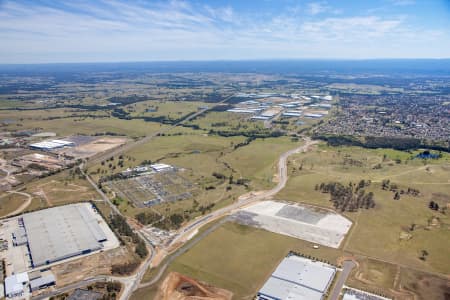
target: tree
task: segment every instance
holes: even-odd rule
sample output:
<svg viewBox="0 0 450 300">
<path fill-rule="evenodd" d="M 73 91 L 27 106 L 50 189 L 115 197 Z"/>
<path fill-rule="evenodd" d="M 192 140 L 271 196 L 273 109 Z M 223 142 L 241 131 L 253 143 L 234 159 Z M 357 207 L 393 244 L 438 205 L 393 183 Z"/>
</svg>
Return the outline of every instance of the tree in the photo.
<svg viewBox="0 0 450 300">
<path fill-rule="evenodd" d="M 395 194 L 393 199 L 396 200 L 400 200 L 400 193 L 397 191 Z"/>
<path fill-rule="evenodd" d="M 421 252 L 421 256 L 420 259 L 424 261 L 425 261 L 427 257 L 429 254 L 426 250 L 422 250 Z"/>
</svg>

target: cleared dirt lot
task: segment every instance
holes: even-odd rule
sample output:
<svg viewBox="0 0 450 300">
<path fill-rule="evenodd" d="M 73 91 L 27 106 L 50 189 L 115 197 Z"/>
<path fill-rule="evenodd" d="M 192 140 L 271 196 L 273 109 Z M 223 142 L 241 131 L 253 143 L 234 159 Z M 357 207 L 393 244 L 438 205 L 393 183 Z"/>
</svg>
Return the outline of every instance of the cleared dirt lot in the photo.
<svg viewBox="0 0 450 300">
<path fill-rule="evenodd" d="M 162 284 L 155 299 L 172 300 L 204 299 L 207 300 L 231 300 L 233 294 L 229 291 L 211 286 L 175 272 L 171 272 L 166 278 Z"/>
<path fill-rule="evenodd" d="M 235 214 L 232 218 L 238 223 L 264 229 L 273 232 L 301 239 L 333 248 L 338 248 L 352 224 L 352 222 L 338 214 L 328 211 L 306 206 L 289 204 L 280 202 L 270 201 L 263 201 L 243 209 Z"/>
<path fill-rule="evenodd" d="M 121 145 L 127 142 L 128 138 L 110 137 L 102 137 L 100 138 L 84 139 L 80 141 L 76 140 L 76 147 L 66 148 L 58 152 L 61 154 L 65 154 L 65 155 L 77 158 L 83 158 L 90 157 L 98 153 L 103 152 Z M 67 139 L 72 140 L 72 137 Z M 73 139 L 77 138 L 75 137 Z"/>
</svg>

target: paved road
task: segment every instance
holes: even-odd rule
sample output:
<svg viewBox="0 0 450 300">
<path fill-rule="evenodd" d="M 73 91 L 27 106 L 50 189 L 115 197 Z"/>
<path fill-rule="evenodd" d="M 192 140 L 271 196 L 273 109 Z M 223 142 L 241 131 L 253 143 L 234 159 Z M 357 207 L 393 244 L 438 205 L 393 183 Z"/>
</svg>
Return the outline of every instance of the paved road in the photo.
<svg viewBox="0 0 450 300">
<path fill-rule="evenodd" d="M 255 193 L 240 199 L 235 203 L 221 209 L 215 211 L 203 217 L 188 224 L 181 229 L 178 236 L 173 240 L 172 244 L 184 244 L 196 229 L 197 230 L 212 221 L 222 217 L 242 207 L 254 202 L 269 198 L 278 193 L 286 185 L 288 177 L 287 174 L 287 160 L 290 155 L 308 150 L 315 142 L 306 137 L 305 144 L 281 155 L 279 159 L 278 168 L 278 176 L 279 180 L 276 186 L 270 190 Z M 86 286 L 95 282 L 113 280 L 120 281 L 124 287 L 120 300 L 126 300 L 130 298 L 133 291 L 137 289 L 145 273 L 149 267 L 155 255 L 155 249 L 150 245 L 150 251 L 151 255 L 141 264 L 136 274 L 127 277 L 99 276 L 66 286 L 55 291 L 33 298 L 39 300 L 62 293 L 77 288 Z M 148 284 L 150 284 L 158 281 L 170 262 L 180 255 L 184 253 L 191 247 L 217 228 L 221 223 L 218 224 L 207 230 L 189 243 L 175 251 L 158 273 Z M 84 173 L 84 164 L 80 164 L 80 169 L 94 189 L 100 194 L 102 198 L 111 208 L 114 212 L 121 215 L 120 211 L 110 200 L 90 177 L 90 176 Z M 108 153 L 103 155 L 108 157 L 127 150 L 121 147 L 120 152 Z M 189 118 L 193 118 L 206 110 L 203 110 Z M 133 147 L 139 145 L 136 143 L 132 143 Z M 140 238 L 144 238 L 139 231 Z M 228 98 L 222 101 L 228 101 Z"/>
<path fill-rule="evenodd" d="M 140 284 L 139 288 L 150 286 L 158 282 L 164 273 L 167 268 L 176 258 L 185 253 L 196 244 L 208 235 L 214 231 L 227 221 L 227 218 L 226 218 L 215 224 L 187 243 L 176 251 L 175 253 L 171 255 L 157 273 L 150 281 Z"/>
<path fill-rule="evenodd" d="M 193 221 L 185 226 L 179 231 L 178 235 L 174 238 L 169 247 L 186 241 L 189 236 L 196 230 L 208 223 L 233 212 L 234 211 L 255 202 L 270 198 L 282 190 L 286 185 L 288 178 L 287 169 L 288 171 L 287 162 L 288 157 L 296 153 L 307 151 L 311 146 L 317 143 L 309 138 L 305 138 L 305 144 L 282 154 L 279 159 L 278 166 L 278 182 L 274 189 L 251 193 L 242 197 L 236 202 L 230 205 L 215 211 L 198 219 Z"/>
<path fill-rule="evenodd" d="M 251 194 L 245 198 L 242 198 L 235 203 L 221 209 L 214 211 L 209 214 L 191 222 L 182 228 L 174 239 L 169 247 L 178 244 L 186 244 L 173 253 L 160 269 L 160 270 L 151 281 L 141 284 L 140 287 L 144 287 L 152 285 L 160 279 L 167 267 L 175 258 L 182 254 L 225 222 L 225 219 L 207 230 L 186 245 L 188 238 L 195 231 L 209 223 L 217 219 L 227 215 L 242 207 L 250 204 L 254 202 L 269 198 L 273 196 L 283 189 L 287 182 L 288 177 L 287 170 L 287 158 L 293 154 L 308 150 L 313 145 L 318 143 L 307 138 L 305 140 L 305 144 L 292 150 L 285 152 L 280 156 L 278 166 L 278 176 L 279 180 L 277 184 L 273 189 L 252 194 Z"/>
<path fill-rule="evenodd" d="M 332 300 L 338 300 L 342 289 L 351 271 L 357 265 L 351 260 L 347 260 L 343 262 L 343 270 L 340 274 L 336 283 L 334 286 L 329 298 L 327 299 Z"/>
</svg>

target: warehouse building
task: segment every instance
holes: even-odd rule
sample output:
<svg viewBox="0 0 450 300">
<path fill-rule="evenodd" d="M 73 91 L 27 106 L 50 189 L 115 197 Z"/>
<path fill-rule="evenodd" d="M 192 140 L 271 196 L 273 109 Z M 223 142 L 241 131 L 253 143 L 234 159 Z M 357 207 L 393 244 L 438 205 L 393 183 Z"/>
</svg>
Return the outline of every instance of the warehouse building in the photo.
<svg viewBox="0 0 450 300">
<path fill-rule="evenodd" d="M 276 300 L 285 299 L 308 300 L 320 300 L 324 299 L 324 295 L 327 291 L 335 275 L 336 270 L 333 266 L 294 255 L 288 255 L 279 265 L 258 293 L 258 299 L 263 300 Z"/>
<path fill-rule="evenodd" d="M 26 287 L 29 281 L 28 274 L 26 273 L 17 273 L 19 274 L 12 275 L 5 278 L 5 295 L 10 298 L 23 296 L 26 290 Z"/>
<path fill-rule="evenodd" d="M 103 248 L 102 242 L 107 240 L 106 236 L 94 215 L 94 212 L 88 203 L 78 203 L 52 208 L 25 214 L 18 223 L 22 222 L 25 229 L 32 264 L 33 268 L 36 267 L 53 263 L 65 259 L 79 255 L 86 254 Z"/>
<path fill-rule="evenodd" d="M 55 139 L 54 140 L 46 141 L 30 144 L 30 148 L 38 150 L 48 151 L 66 147 L 70 147 L 75 146 L 74 142 L 70 141 Z"/>
</svg>

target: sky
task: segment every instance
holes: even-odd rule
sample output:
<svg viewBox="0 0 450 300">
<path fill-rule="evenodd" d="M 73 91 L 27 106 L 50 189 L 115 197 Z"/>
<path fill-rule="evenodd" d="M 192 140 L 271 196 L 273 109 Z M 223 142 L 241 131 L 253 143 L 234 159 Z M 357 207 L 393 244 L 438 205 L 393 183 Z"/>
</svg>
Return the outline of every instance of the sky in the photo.
<svg viewBox="0 0 450 300">
<path fill-rule="evenodd" d="M 0 0 L 0 63 L 114 62 L 181 60 L 241 60 L 264 59 L 350 59 L 395 58 L 450 58 L 450 0 L 330 0 L 326 1 L 280 0 L 187 1 L 175 0 L 160 1 L 144 0 L 137 1 L 108 0 L 94 1 L 18 0 L 14 1 Z"/>
</svg>

